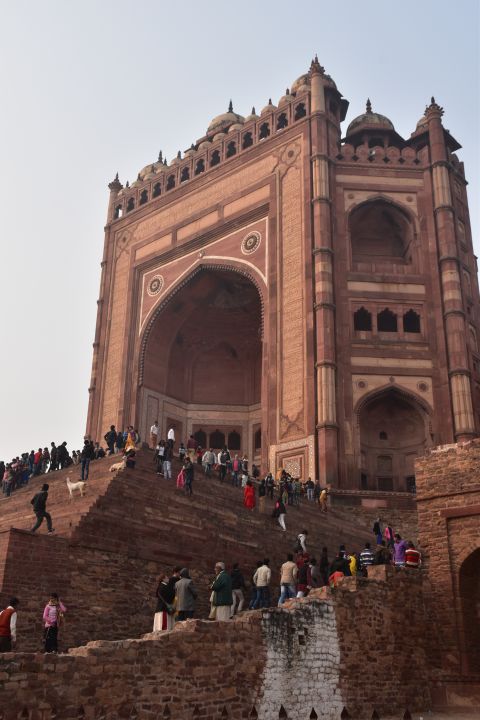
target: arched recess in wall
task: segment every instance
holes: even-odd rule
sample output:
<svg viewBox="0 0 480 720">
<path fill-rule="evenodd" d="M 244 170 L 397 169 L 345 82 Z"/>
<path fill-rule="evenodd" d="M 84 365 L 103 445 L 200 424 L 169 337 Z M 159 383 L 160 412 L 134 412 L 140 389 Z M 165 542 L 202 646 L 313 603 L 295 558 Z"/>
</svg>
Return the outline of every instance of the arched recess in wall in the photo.
<svg viewBox="0 0 480 720">
<path fill-rule="evenodd" d="M 410 211 L 385 196 L 379 195 L 353 206 L 348 213 L 348 230 L 350 249 L 351 266 L 353 270 L 370 272 L 379 269 L 396 273 L 417 272 L 418 268 L 416 247 L 417 225 L 416 220 Z"/>
<path fill-rule="evenodd" d="M 431 408 L 424 400 L 415 394 L 393 385 L 388 385 L 374 390 L 360 399 L 355 409 L 355 439 L 356 465 L 358 472 L 358 486 L 363 489 L 401 492 L 414 491 L 415 481 L 414 461 L 432 445 L 431 428 Z"/>
<path fill-rule="evenodd" d="M 464 648 L 466 665 L 468 673 L 480 673 L 480 548 L 477 548 L 465 559 L 460 568 L 459 575 L 459 587 L 463 627 Z"/>
<path fill-rule="evenodd" d="M 149 406 L 158 404 L 160 420 L 166 416 L 167 411 L 187 428 L 208 428 L 222 416 L 224 424 L 217 429 L 227 435 L 234 424 L 245 427 L 261 422 L 263 407 L 267 405 L 262 402 L 263 382 L 263 323 L 264 313 L 263 288 L 254 273 L 241 266 L 209 261 L 200 264 L 184 275 L 160 302 L 151 315 L 140 343 L 138 361 L 137 417 L 140 425 L 148 425 Z M 249 442 L 247 434 L 242 440 L 242 450 L 248 450 L 243 442 Z"/>
<path fill-rule="evenodd" d="M 141 335 L 138 350 L 136 366 L 137 372 L 136 378 L 138 386 L 142 385 L 144 380 L 145 352 L 150 335 L 158 317 L 171 303 L 176 301 L 180 292 L 200 273 L 212 270 L 217 270 L 237 274 L 249 280 L 256 289 L 261 310 L 260 336 L 263 341 L 264 327 L 266 288 L 263 282 L 257 274 L 239 260 L 225 262 L 220 259 L 199 263 L 187 273 L 180 278 L 170 287 L 165 295 L 152 310 Z"/>
</svg>

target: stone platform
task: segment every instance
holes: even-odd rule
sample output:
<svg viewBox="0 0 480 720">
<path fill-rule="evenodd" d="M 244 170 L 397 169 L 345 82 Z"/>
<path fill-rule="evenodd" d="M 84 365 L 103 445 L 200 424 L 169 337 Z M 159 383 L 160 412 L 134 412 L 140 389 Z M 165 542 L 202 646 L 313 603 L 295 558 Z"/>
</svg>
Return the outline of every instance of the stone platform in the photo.
<svg viewBox="0 0 480 720">
<path fill-rule="evenodd" d="M 139 636 L 151 629 L 155 604 L 154 593 L 158 575 L 176 565 L 189 567 L 199 592 L 198 617 L 207 617 L 210 586 L 215 561 L 239 562 L 248 581 L 258 559 L 269 556 L 273 573 L 272 587 L 278 586 L 278 568 L 293 547 L 296 534 L 305 527 L 309 533 L 309 547 L 317 554 L 325 544 L 332 558 L 341 542 L 352 550 L 361 549 L 366 539 L 372 539 L 370 519 L 363 523 L 361 510 L 334 509 L 326 514 L 320 513 L 318 505 L 303 500 L 300 508 L 287 508 L 287 530 L 285 534 L 271 517 L 273 503 L 267 500 L 266 515 L 244 509 L 242 491 L 216 479 L 205 480 L 200 468 L 196 468 L 192 500 L 176 489 L 175 483 L 155 474 L 151 451 L 140 451 L 136 469 L 113 473 L 108 472 L 113 460 L 108 458 L 92 463 L 87 495 L 69 500 L 65 476 L 78 474 L 78 468 L 60 471 L 39 479 L 0 502 L 0 577 L 1 603 L 13 594 L 21 599 L 18 634 L 18 650 L 35 651 L 41 648 L 41 618 L 44 604 L 52 591 L 58 592 L 68 606 L 68 616 L 62 639 L 62 648 L 68 648 L 96 639 L 112 640 Z M 45 479 L 50 483 L 48 508 L 57 532 L 52 536 L 46 536 L 46 527 L 42 527 L 34 537 L 27 532 L 34 519 L 29 500 Z M 176 460 L 174 474 L 179 470 Z"/>
</svg>

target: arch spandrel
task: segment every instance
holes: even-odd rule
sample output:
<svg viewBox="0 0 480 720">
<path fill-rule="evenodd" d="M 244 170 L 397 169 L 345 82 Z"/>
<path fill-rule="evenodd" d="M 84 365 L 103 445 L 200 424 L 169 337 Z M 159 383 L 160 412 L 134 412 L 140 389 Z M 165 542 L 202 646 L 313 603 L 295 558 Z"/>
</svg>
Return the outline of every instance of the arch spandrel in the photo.
<svg viewBox="0 0 480 720">
<path fill-rule="evenodd" d="M 153 317 L 164 304 L 169 295 L 174 294 L 186 284 L 191 276 L 207 266 L 229 268 L 250 278 L 260 292 L 263 308 L 264 298 L 264 290 L 267 285 L 268 223 L 266 217 L 199 247 L 193 248 L 179 257 L 167 258 L 148 267 L 142 272 L 140 284 L 138 336 L 143 336 Z"/>
</svg>

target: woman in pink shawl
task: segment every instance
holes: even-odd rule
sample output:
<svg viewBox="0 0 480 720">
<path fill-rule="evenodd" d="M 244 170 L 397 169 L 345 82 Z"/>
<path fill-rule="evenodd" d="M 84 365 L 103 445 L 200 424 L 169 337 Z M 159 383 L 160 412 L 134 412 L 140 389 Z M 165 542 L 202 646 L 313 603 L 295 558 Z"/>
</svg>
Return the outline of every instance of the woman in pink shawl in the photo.
<svg viewBox="0 0 480 720">
<path fill-rule="evenodd" d="M 58 630 L 63 618 L 63 614 L 66 612 L 66 608 L 56 593 L 52 593 L 48 603 L 45 607 L 43 614 L 44 630 L 44 639 L 45 653 L 58 653 Z"/>
<path fill-rule="evenodd" d="M 185 477 L 183 467 L 178 474 L 177 477 L 176 483 L 176 487 L 181 490 L 185 489 L 184 488 L 185 482 Z"/>
</svg>

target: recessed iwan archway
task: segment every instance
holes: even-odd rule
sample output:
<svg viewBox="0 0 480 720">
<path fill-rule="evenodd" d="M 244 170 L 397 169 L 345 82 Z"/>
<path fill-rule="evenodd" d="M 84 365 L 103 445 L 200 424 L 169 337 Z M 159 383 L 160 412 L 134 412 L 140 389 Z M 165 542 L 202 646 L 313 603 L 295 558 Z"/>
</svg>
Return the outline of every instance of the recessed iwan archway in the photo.
<svg viewBox="0 0 480 720">
<path fill-rule="evenodd" d="M 424 454 L 426 449 L 431 445 L 430 418 L 427 408 L 410 394 L 395 387 L 389 387 L 372 394 L 364 399 L 357 408 L 358 467 L 360 475 L 360 487 L 365 490 L 396 491 L 415 491 L 415 477 L 414 462 L 417 457 Z"/>
<path fill-rule="evenodd" d="M 262 306 L 259 291 L 250 278 L 232 269 L 210 267 L 200 269 L 164 304 L 151 323 L 144 346 L 142 361 L 141 421 L 144 437 L 148 435 L 148 428 L 153 420 L 159 419 L 161 435 L 166 436 L 167 428 L 173 424 L 180 440 L 195 433 L 201 444 L 218 448 L 222 439 L 232 450 L 246 452 L 251 458 L 260 456 L 262 373 Z"/>
</svg>

